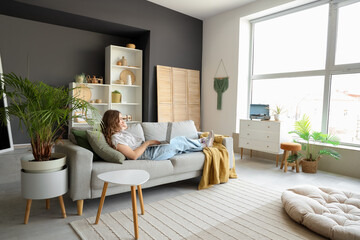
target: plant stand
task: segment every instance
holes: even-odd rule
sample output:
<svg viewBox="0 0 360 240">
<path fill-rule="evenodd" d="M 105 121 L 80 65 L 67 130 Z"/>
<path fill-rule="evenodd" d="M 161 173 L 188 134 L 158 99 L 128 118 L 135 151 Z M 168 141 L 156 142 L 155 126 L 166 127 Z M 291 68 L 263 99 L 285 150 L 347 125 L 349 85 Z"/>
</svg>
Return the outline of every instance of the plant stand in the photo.
<svg viewBox="0 0 360 240">
<path fill-rule="evenodd" d="M 58 197 L 59 199 L 62 215 L 63 218 L 66 218 L 66 213 L 62 195 L 66 193 L 68 189 L 68 170 L 65 165 L 65 168 L 59 171 L 54 172 L 38 173 L 28 173 L 21 169 L 21 185 L 22 195 L 27 201 L 24 222 L 24 224 L 27 224 L 29 218 L 32 200 L 46 199 L 46 209 L 50 209 L 50 198 Z"/>
</svg>

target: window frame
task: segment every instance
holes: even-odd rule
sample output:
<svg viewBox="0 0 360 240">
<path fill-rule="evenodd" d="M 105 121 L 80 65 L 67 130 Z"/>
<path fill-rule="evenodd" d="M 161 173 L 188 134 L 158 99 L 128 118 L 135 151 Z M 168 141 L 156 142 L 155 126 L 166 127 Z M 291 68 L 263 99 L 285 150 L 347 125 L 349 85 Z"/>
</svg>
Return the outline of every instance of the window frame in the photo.
<svg viewBox="0 0 360 240">
<path fill-rule="evenodd" d="M 253 81 L 260 80 L 269 80 L 277 78 L 288 78 L 314 76 L 324 76 L 324 89 L 321 128 L 322 133 L 328 133 L 329 120 L 331 93 L 331 79 L 333 75 L 347 74 L 360 73 L 360 63 L 341 64 L 335 65 L 336 41 L 337 36 L 338 14 L 338 8 L 359 2 L 360 0 L 320 0 L 318 1 L 268 15 L 260 18 L 254 19 L 250 21 L 250 34 L 249 73 L 249 87 L 247 116 L 249 113 L 250 104 L 252 101 Z M 325 68 L 323 69 L 307 71 L 287 72 L 253 75 L 254 65 L 254 26 L 256 23 L 268 20 L 300 11 L 319 6 L 325 4 L 329 4 L 327 41 L 327 45 L 325 59 Z M 342 142 L 341 145 L 360 147 L 360 144 Z"/>
</svg>

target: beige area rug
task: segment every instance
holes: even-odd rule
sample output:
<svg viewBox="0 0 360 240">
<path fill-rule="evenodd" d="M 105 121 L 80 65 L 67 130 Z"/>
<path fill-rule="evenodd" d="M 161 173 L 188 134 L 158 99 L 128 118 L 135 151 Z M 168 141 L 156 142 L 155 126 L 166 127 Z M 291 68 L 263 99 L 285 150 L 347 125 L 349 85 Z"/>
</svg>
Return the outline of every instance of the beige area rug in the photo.
<svg viewBox="0 0 360 240">
<path fill-rule="evenodd" d="M 217 185 L 210 188 L 163 200 L 145 205 L 145 215 L 139 214 L 139 239 L 202 239 L 206 240 L 215 239 L 274 239 L 278 240 L 285 239 L 297 240 L 302 239 L 323 239 L 322 237 L 291 220 L 283 209 L 281 201 L 281 192 L 262 187 L 257 185 L 235 179 L 225 184 Z M 72 222 L 71 225 L 82 239 L 134 239 L 132 209 L 126 209 L 120 211 L 101 215 L 101 219 L 98 225 L 94 225 L 95 217 L 96 216 Z M 138 212 L 141 210 L 138 205 Z"/>
</svg>

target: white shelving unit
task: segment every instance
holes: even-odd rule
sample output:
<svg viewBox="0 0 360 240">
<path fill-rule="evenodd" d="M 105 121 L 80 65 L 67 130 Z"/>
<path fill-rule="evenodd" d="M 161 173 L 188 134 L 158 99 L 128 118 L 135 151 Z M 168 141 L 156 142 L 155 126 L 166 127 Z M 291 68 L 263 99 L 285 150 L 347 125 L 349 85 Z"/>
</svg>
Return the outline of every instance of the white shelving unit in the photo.
<svg viewBox="0 0 360 240">
<path fill-rule="evenodd" d="M 91 92 L 91 96 L 90 101 L 94 101 L 98 99 L 101 99 L 101 103 L 91 103 L 94 107 L 98 109 L 101 115 L 103 115 L 109 108 L 110 110 L 111 104 L 110 85 L 108 84 L 96 84 L 82 83 L 80 84 L 78 83 L 73 82 L 69 84 L 69 88 L 72 89 L 83 86 L 89 88 Z M 73 120 L 69 123 L 70 127 L 69 129 L 71 129 L 71 127 L 86 127 L 87 123 L 83 121 L 83 123 L 80 118 L 79 122 L 77 122 Z M 75 114 L 82 114 L 73 112 L 73 116 Z"/>
<path fill-rule="evenodd" d="M 143 83 L 142 74 L 142 50 L 128 48 L 111 45 L 106 47 L 105 54 L 105 83 L 110 85 L 110 96 L 113 91 L 118 90 L 122 95 L 122 99 L 121 103 L 112 103 L 110 107 L 111 109 L 115 109 L 120 111 L 124 117 L 126 115 L 131 115 L 133 120 L 132 122 L 142 122 L 142 81 Z M 129 85 L 119 84 L 120 77 L 121 73 L 126 70 L 130 71 L 134 74 L 135 80 L 133 85 Z M 121 66 L 117 65 L 117 62 L 122 59 L 123 56 L 127 61 L 127 66 Z M 125 81 L 126 84 L 126 78 Z"/>
<path fill-rule="evenodd" d="M 142 50 L 141 50 L 111 45 L 105 48 L 105 84 L 99 84 L 81 83 L 91 90 L 91 100 L 101 99 L 101 103 L 92 103 L 92 105 L 98 109 L 102 116 L 108 109 L 114 109 L 120 111 L 123 116 L 128 115 L 132 115 L 132 121 L 128 121 L 127 123 L 135 123 L 142 122 L 142 81 L 143 83 L 142 74 Z M 134 84 L 130 85 L 123 84 L 119 84 L 120 75 L 124 70 L 131 71 L 135 78 Z M 121 103 L 111 103 L 111 93 L 116 90 L 119 91 L 122 96 Z M 69 123 L 70 127 L 78 127 L 87 126 L 86 123 L 72 121 Z M 120 66 L 116 63 L 123 57 L 127 60 L 127 66 Z M 79 87 L 79 84 L 73 82 L 69 84 L 69 88 Z"/>
</svg>

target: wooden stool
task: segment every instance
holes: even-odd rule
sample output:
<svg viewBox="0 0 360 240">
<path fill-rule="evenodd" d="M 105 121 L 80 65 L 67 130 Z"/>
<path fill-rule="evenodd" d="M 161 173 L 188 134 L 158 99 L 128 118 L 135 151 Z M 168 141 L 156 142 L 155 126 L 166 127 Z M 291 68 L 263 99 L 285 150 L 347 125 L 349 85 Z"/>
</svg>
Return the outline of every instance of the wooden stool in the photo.
<svg viewBox="0 0 360 240">
<path fill-rule="evenodd" d="M 284 151 L 283 157 L 280 169 L 282 169 L 285 164 L 284 172 L 287 172 L 287 168 L 290 166 L 294 169 L 296 165 L 296 171 L 298 174 L 299 170 L 299 164 L 297 160 L 291 163 L 288 163 L 287 159 L 289 156 L 289 152 L 290 150 L 292 154 L 294 154 L 298 153 L 296 152 L 301 150 L 301 144 L 290 142 L 284 142 L 286 143 L 281 143 L 281 149 L 285 150 Z"/>
</svg>

